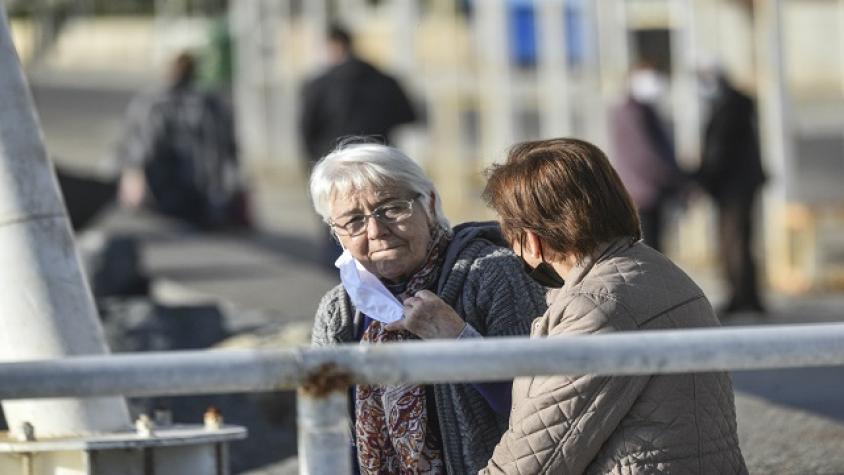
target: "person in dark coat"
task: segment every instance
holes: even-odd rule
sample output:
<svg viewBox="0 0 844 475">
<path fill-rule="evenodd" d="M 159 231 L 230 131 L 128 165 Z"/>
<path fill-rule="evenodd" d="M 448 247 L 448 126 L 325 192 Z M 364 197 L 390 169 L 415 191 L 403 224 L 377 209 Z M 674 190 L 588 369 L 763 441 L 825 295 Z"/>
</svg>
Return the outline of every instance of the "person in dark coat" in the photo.
<svg viewBox="0 0 844 475">
<path fill-rule="evenodd" d="M 308 160 L 308 169 L 312 168 L 313 164 L 336 147 L 338 139 L 350 136 L 372 136 L 389 144 L 392 132 L 397 126 L 415 121 L 416 115 L 410 101 L 396 79 L 380 71 L 372 65 L 356 56 L 353 50 L 351 35 L 341 27 L 336 25 L 329 28 L 328 45 L 330 68 L 306 84 L 303 93 L 303 105 L 301 113 L 301 129 Z"/>
<path fill-rule="evenodd" d="M 386 145 L 390 144 L 391 134 L 396 127 L 416 120 L 416 114 L 410 101 L 396 79 L 382 72 L 354 54 L 351 35 L 339 25 L 333 25 L 329 28 L 327 45 L 330 65 L 328 69 L 305 85 L 303 92 L 303 106 L 301 111 L 300 124 L 306 155 L 308 176 L 316 162 L 336 148 L 339 142 L 348 137 L 368 137 Z M 328 269 L 333 270 L 333 263 L 342 251 L 331 235 L 326 231 L 323 240 L 322 260 Z"/>
<path fill-rule="evenodd" d="M 701 163 L 696 175 L 696 181 L 712 198 L 717 208 L 719 249 L 725 277 L 729 287 L 728 299 L 721 311 L 726 314 L 744 311 L 763 312 L 764 308 L 759 293 L 755 263 L 752 248 L 754 221 L 753 210 L 755 201 L 766 178 L 762 167 L 754 102 L 752 98 L 736 89 L 730 82 L 724 73 L 716 69 L 700 71 L 701 89 L 709 99 L 710 113 L 706 122 Z"/>
<path fill-rule="evenodd" d="M 232 113 L 228 107 L 216 94 L 199 90 L 195 85 L 196 60 L 191 53 L 183 52 L 176 57 L 170 66 L 167 86 L 161 90 L 143 93 L 132 99 L 127 112 L 126 128 L 117 152 L 121 172 L 118 188 L 118 196 L 121 204 L 130 208 L 147 207 L 159 213 L 208 228 L 249 225 L 249 220 L 241 178 Z"/>
</svg>

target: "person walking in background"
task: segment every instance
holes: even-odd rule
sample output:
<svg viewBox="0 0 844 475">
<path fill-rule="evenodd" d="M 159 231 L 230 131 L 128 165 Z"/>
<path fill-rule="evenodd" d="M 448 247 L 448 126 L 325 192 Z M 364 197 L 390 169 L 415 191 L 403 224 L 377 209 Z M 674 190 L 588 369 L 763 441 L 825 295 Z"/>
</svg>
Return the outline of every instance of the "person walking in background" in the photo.
<svg viewBox="0 0 844 475">
<path fill-rule="evenodd" d="M 633 70 L 629 76 L 628 91 L 623 102 L 612 108 L 610 116 L 610 127 L 613 163 L 637 207 L 645 242 L 654 249 L 662 251 L 663 222 L 666 206 L 683 186 L 686 177 L 677 165 L 673 144 L 669 132 L 657 113 L 655 106 L 664 93 L 664 81 L 658 72 L 648 65 L 642 65 Z"/>
<path fill-rule="evenodd" d="M 332 25 L 329 29 L 327 41 L 329 68 L 324 72 L 306 84 L 303 91 L 303 104 L 301 112 L 301 129 L 308 160 L 308 170 L 317 161 L 335 148 L 339 139 L 350 136 L 373 136 L 389 145 L 392 133 L 397 126 L 415 121 L 416 115 L 413 106 L 396 79 L 382 72 L 355 54 L 350 34 L 339 25 Z"/>
<path fill-rule="evenodd" d="M 351 35 L 339 25 L 332 25 L 328 30 L 327 45 L 329 65 L 328 69 L 307 83 L 303 90 L 300 124 L 303 141 L 306 151 L 306 164 L 308 175 L 318 160 L 333 150 L 341 139 L 353 136 L 373 138 L 389 145 L 391 134 L 397 126 L 416 121 L 416 114 L 410 101 L 396 79 L 384 73 L 358 57 L 354 52 Z M 323 236 L 322 260 L 326 268 L 333 269 L 333 263 L 342 251 L 327 230 Z"/>
<path fill-rule="evenodd" d="M 232 114 L 228 107 L 214 94 L 195 89 L 196 60 L 192 54 L 184 52 L 177 56 L 170 66 L 167 86 L 164 90 L 138 95 L 129 105 L 124 136 L 118 148 L 117 159 L 121 168 L 118 190 L 119 201 L 123 206 L 134 208 L 145 206 L 163 214 L 181 219 L 200 226 L 212 228 L 235 225 L 249 225 L 249 220 L 243 188 L 241 184 Z"/>
<path fill-rule="evenodd" d="M 696 182 L 713 198 L 718 214 L 718 244 L 724 276 L 728 285 L 728 297 L 721 311 L 725 314 L 744 311 L 764 312 L 764 306 L 759 294 L 756 265 L 752 251 L 753 233 L 753 209 L 759 192 L 766 178 L 762 167 L 756 120 L 755 105 L 752 98 L 736 89 L 718 66 L 708 66 L 699 70 L 700 88 L 709 103 L 709 115 L 705 125 L 702 156 L 699 170 L 695 174 Z"/>
</svg>

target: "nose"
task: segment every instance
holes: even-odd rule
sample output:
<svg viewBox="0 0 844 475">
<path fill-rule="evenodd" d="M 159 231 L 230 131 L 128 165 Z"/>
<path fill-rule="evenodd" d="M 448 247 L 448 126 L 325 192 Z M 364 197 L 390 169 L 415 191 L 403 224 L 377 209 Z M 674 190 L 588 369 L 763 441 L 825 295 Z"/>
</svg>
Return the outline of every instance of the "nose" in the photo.
<svg viewBox="0 0 844 475">
<path fill-rule="evenodd" d="M 367 216 L 367 237 L 370 239 L 375 239 L 383 235 L 389 231 L 388 226 L 383 223 L 373 216 Z"/>
</svg>

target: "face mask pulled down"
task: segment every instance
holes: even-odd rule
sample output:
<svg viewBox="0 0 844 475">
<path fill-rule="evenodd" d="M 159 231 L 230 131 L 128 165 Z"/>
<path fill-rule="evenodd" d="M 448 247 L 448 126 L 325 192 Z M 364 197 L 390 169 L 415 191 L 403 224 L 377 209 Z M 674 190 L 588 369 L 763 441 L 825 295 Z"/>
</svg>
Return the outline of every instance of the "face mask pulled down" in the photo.
<svg viewBox="0 0 844 475">
<path fill-rule="evenodd" d="M 336 260 L 335 265 L 339 270 L 341 281 L 355 308 L 370 317 L 383 323 L 390 323 L 400 320 L 403 316 L 403 306 L 398 300 L 383 284 L 376 276 L 367 270 L 350 254 L 348 250 L 344 250 L 343 254 Z"/>
</svg>

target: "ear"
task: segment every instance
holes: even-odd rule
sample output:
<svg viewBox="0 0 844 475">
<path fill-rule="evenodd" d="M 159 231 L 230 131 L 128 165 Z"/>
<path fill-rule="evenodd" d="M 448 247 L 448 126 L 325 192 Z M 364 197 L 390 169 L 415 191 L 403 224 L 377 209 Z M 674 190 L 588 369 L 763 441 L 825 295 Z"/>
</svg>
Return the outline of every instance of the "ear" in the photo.
<svg viewBox="0 0 844 475">
<path fill-rule="evenodd" d="M 426 208 L 426 215 L 427 213 L 429 227 L 433 228 L 437 225 L 436 212 L 436 194 L 432 191 L 429 196 L 430 200 Z"/>
<path fill-rule="evenodd" d="M 525 247 L 523 252 L 537 258 L 542 255 L 542 242 L 540 237 L 530 230 L 525 230 L 526 239 L 525 240 Z"/>
<path fill-rule="evenodd" d="M 428 211 L 430 216 L 433 218 L 436 216 L 436 196 L 435 192 L 432 191 L 430 194 L 429 210 Z"/>
</svg>

